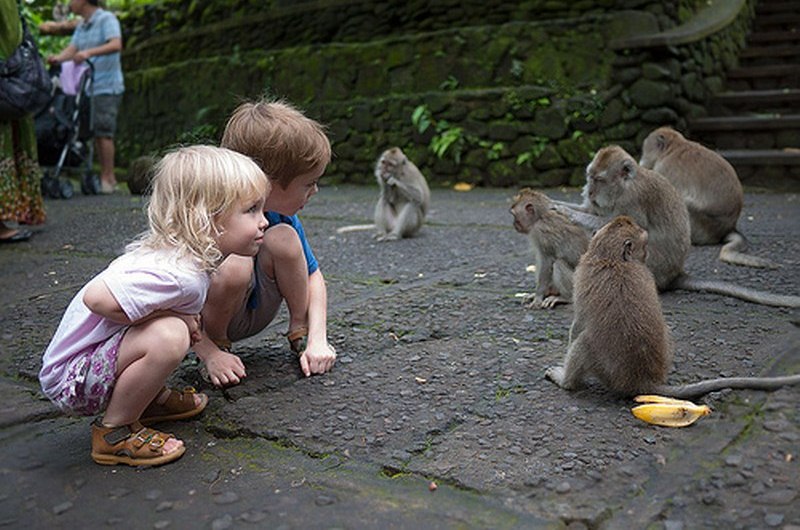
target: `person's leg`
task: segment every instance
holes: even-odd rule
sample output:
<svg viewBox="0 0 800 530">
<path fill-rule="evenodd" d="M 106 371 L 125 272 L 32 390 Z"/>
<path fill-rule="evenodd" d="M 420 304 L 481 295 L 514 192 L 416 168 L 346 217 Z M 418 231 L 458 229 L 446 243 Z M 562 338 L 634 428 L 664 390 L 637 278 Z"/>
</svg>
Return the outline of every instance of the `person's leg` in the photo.
<svg viewBox="0 0 800 530">
<path fill-rule="evenodd" d="M 112 193 L 117 183 L 114 173 L 115 153 L 114 135 L 115 136 L 118 111 L 122 96 L 118 95 L 103 94 L 93 97 L 91 101 L 93 113 L 92 123 L 97 155 L 101 170 L 100 176 L 102 193 Z"/>
<path fill-rule="evenodd" d="M 151 320 L 129 329 L 120 343 L 117 360 L 117 379 L 102 421 L 103 426 L 110 427 L 127 425 L 136 422 L 150 402 L 156 398 L 168 377 L 180 363 L 190 348 L 190 336 L 188 327 L 182 319 L 170 316 Z M 184 442 L 171 437 L 164 445 L 164 454 L 168 454 L 180 448 Z"/>
<path fill-rule="evenodd" d="M 231 254 L 226 258 L 213 276 L 202 313 L 205 334 L 216 344 L 229 344 L 228 328 L 232 318 L 246 302 L 246 298 L 252 280 L 253 268 L 253 258 Z"/>
<path fill-rule="evenodd" d="M 301 242 L 296 231 L 290 225 L 277 225 L 268 229 L 265 234 L 264 247 L 265 251 L 259 255 L 259 262 L 267 276 L 274 279 L 282 296 L 286 301 L 289 314 L 289 332 L 308 326 L 308 281 L 309 275 L 306 261 Z"/>
<path fill-rule="evenodd" d="M 103 137 L 96 137 L 95 142 L 96 150 L 101 169 L 100 178 L 103 193 L 109 193 L 113 191 L 117 183 L 114 172 L 115 148 L 113 138 Z"/>
</svg>

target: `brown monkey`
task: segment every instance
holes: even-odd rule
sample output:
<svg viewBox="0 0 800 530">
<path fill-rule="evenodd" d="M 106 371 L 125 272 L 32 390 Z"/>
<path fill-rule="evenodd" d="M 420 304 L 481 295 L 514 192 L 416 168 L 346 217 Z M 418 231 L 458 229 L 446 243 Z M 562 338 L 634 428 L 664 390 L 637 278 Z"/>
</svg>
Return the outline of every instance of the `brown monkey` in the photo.
<svg viewBox="0 0 800 530">
<path fill-rule="evenodd" d="M 689 216 L 685 204 L 676 189 L 665 178 L 654 171 L 639 166 L 633 158 L 619 146 L 613 145 L 600 149 L 587 167 L 587 182 L 583 190 L 584 201 L 582 205 L 572 205 L 558 202 L 557 206 L 574 220 L 591 229 L 595 229 L 609 219 L 619 215 L 628 215 L 649 233 L 649 251 L 645 262 L 653 274 L 659 291 L 678 289 L 693 291 L 705 291 L 726 295 L 761 304 L 775 306 L 800 307 L 800 297 L 767 293 L 725 282 L 698 279 L 686 275 L 683 270 L 684 262 L 691 246 Z"/>
<path fill-rule="evenodd" d="M 800 383 L 800 375 L 770 378 L 722 378 L 681 386 L 667 386 L 665 382 L 672 363 L 673 346 L 664 318 L 653 274 L 645 264 L 648 253 L 648 234 L 629 217 L 621 216 L 614 219 L 598 231 L 591 241 L 588 250 L 581 258 L 574 276 L 574 315 L 564 365 L 548 368 L 545 376 L 566 390 L 578 388 L 590 377 L 597 378 L 605 388 L 617 394 L 628 396 L 653 393 L 680 398 L 690 398 L 726 388 L 774 389 L 784 385 Z"/>
<path fill-rule="evenodd" d="M 775 267 L 774 262 L 743 253 L 746 243 L 745 238 L 738 232 L 736 227 L 743 205 L 743 189 L 734 168 L 722 156 L 698 143 L 688 140 L 678 132 L 669 127 L 661 127 L 650 133 L 644 141 L 640 165 L 653 170 L 665 177 L 681 194 L 689 212 L 692 243 L 696 245 L 713 245 L 725 242 L 719 254 L 721 260 L 729 263 L 754 267 Z"/>
<path fill-rule="evenodd" d="M 573 222 L 564 214 L 554 209 L 548 196 L 525 187 L 514 197 L 510 212 L 514 218 L 513 225 L 517 231 L 529 236 L 533 250 L 536 268 L 536 290 L 533 296 L 525 299 L 532 307 L 551 308 L 560 303 L 570 303 L 572 295 L 572 276 L 579 259 L 588 246 L 589 238 L 585 230 Z"/>
<path fill-rule="evenodd" d="M 410 161 L 399 147 L 393 147 L 383 152 L 377 162 L 374 171 L 380 189 L 380 193 L 374 216 L 375 224 L 378 231 L 376 236 L 378 240 L 394 240 L 415 235 L 423 224 L 429 208 L 430 200 L 430 191 L 426 180 L 418 168 Z"/>
</svg>

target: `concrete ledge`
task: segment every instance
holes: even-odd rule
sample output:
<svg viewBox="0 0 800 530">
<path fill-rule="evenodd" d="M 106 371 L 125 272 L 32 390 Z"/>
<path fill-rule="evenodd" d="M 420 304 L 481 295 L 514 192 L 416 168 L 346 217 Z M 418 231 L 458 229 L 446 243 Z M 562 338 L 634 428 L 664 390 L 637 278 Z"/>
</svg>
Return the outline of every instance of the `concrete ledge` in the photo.
<svg viewBox="0 0 800 530">
<path fill-rule="evenodd" d="M 610 42 L 610 47 L 615 50 L 633 48 L 665 47 L 694 42 L 702 39 L 724 28 L 735 20 L 741 10 L 746 4 L 746 0 L 711 0 L 707 6 L 698 12 L 686 23 L 661 33 L 643 35 L 630 38 L 614 40 Z"/>
</svg>

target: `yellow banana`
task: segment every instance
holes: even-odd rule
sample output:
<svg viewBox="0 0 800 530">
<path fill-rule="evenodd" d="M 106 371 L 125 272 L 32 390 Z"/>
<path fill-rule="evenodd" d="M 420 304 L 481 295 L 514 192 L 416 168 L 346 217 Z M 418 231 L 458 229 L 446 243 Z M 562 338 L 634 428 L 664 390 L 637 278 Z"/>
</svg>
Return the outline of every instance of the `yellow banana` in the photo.
<svg viewBox="0 0 800 530">
<path fill-rule="evenodd" d="M 637 395 L 633 400 L 639 403 L 667 403 L 685 405 L 695 405 L 690 401 L 682 400 L 664 396 L 654 395 Z"/>
<path fill-rule="evenodd" d="M 689 401 L 679 400 L 657 396 L 637 396 L 636 401 L 647 403 L 632 408 L 633 415 L 642 420 L 652 424 L 671 427 L 682 427 L 690 425 L 701 417 L 711 413 L 711 409 L 706 405 L 697 405 Z"/>
</svg>

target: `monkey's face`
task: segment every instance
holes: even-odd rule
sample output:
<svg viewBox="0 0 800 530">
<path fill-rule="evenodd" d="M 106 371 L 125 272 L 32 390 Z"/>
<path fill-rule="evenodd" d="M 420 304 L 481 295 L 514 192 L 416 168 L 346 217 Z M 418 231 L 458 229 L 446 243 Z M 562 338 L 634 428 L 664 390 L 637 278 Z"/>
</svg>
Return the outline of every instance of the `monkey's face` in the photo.
<svg viewBox="0 0 800 530">
<path fill-rule="evenodd" d="M 398 178 L 398 176 L 402 171 L 402 166 L 405 162 L 407 160 L 403 152 L 398 147 L 394 147 L 383 152 L 379 158 L 375 168 L 375 175 L 379 180 L 386 181 L 393 177 Z"/>
<path fill-rule="evenodd" d="M 523 199 L 517 199 L 510 209 L 510 212 L 513 217 L 513 225 L 516 231 L 523 234 L 529 233 L 531 228 L 535 221 L 535 211 L 533 206 L 530 202 Z"/>
</svg>

